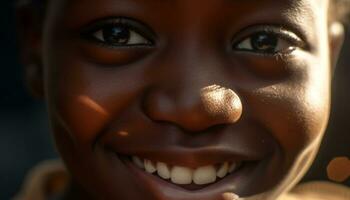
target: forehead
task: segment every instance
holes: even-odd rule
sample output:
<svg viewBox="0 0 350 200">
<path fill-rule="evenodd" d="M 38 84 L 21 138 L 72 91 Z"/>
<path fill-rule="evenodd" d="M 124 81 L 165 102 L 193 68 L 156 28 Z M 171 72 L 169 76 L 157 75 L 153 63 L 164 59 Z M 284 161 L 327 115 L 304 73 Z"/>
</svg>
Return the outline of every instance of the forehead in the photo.
<svg viewBox="0 0 350 200">
<path fill-rule="evenodd" d="M 213 20 L 222 24 L 227 23 L 226 26 L 230 26 L 234 23 L 241 24 L 270 24 L 285 25 L 299 33 L 310 41 L 314 41 L 316 36 L 314 33 L 320 31 L 319 27 L 324 25 L 326 21 L 329 0 L 229 0 L 132 0 L 51 0 L 49 15 L 62 19 L 59 23 L 74 27 L 99 19 L 116 16 L 125 16 L 134 18 L 142 21 L 148 24 L 155 21 L 165 24 L 189 24 L 188 26 L 193 26 L 196 24 L 206 24 L 203 22 Z"/>
<path fill-rule="evenodd" d="M 52 0 L 49 2 L 55 2 L 55 4 L 66 5 L 66 6 L 70 5 L 87 6 L 98 6 L 107 5 L 111 8 L 120 7 L 134 7 L 151 8 L 160 7 L 172 9 L 182 8 L 186 7 L 195 8 L 199 8 L 204 7 L 207 5 L 224 5 L 229 7 L 233 9 L 235 8 L 239 8 L 242 6 L 251 6 L 262 5 L 266 6 L 273 7 L 284 5 L 284 7 L 297 8 L 303 7 L 306 8 L 316 8 L 321 7 L 330 0 L 274 0 L 190 0 L 192 1 L 184 0 L 122 0 Z"/>
<path fill-rule="evenodd" d="M 79 9 L 82 13 L 90 11 L 97 11 L 101 9 L 105 12 L 116 10 L 127 10 L 134 11 L 138 10 L 147 11 L 151 10 L 153 14 L 162 13 L 161 10 L 171 10 L 175 11 L 181 10 L 185 10 L 197 13 L 203 9 L 209 8 L 214 11 L 222 11 L 216 13 L 219 14 L 226 10 L 237 11 L 243 8 L 247 8 L 259 10 L 263 12 L 270 8 L 281 12 L 296 11 L 301 10 L 305 13 L 314 12 L 328 4 L 328 0 L 251 0 L 190 0 L 192 1 L 184 0 L 112 0 L 51 0 L 56 8 Z M 222 10 L 214 10 L 220 8 Z M 171 12 L 167 12 L 165 13 L 171 14 Z"/>
<path fill-rule="evenodd" d="M 174 15 L 180 19 L 182 15 L 188 20 L 201 16 L 213 14 L 217 16 L 230 14 L 233 15 L 248 16 L 254 13 L 257 15 L 281 15 L 284 17 L 293 18 L 304 18 L 311 19 L 328 7 L 328 0 L 247 0 L 245 1 L 239 0 L 164 0 L 84 0 L 51 0 L 54 10 L 58 10 L 66 15 L 76 16 L 103 15 L 112 16 L 118 14 L 128 14 L 139 13 L 157 16 L 169 16 Z"/>
</svg>

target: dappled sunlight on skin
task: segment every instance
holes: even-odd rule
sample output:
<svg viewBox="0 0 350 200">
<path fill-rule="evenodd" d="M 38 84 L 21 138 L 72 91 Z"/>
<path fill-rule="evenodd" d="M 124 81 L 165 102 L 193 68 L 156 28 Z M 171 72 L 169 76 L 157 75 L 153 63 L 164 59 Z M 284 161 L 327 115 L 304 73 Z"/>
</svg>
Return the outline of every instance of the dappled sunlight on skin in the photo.
<svg viewBox="0 0 350 200">
<path fill-rule="evenodd" d="M 71 112 L 68 113 L 69 118 L 67 120 L 70 131 L 74 132 L 77 137 L 84 141 L 89 142 L 91 138 L 93 138 L 95 133 L 101 131 L 109 119 L 110 115 L 104 107 L 94 99 L 87 95 L 77 95 L 74 99 L 74 103 L 71 103 L 70 107 Z"/>
<path fill-rule="evenodd" d="M 236 93 L 232 90 L 215 84 L 214 85 L 208 86 L 201 89 L 201 100 L 206 103 L 204 103 L 206 111 L 214 116 L 222 115 L 229 119 L 230 122 L 234 122 L 238 121 L 241 116 L 242 112 L 242 104 L 240 99 Z M 232 109 L 227 109 L 228 105 Z M 225 103 L 225 106 L 221 105 Z M 222 109 L 225 108 L 225 110 Z M 229 111 L 228 113 L 226 112 Z"/>
<path fill-rule="evenodd" d="M 126 137 L 129 135 L 129 132 L 125 131 L 120 131 L 117 133 L 119 136 Z"/>
<path fill-rule="evenodd" d="M 108 115 L 107 111 L 101 106 L 96 102 L 89 97 L 84 95 L 82 95 L 78 97 L 78 101 L 80 102 L 91 109 L 92 110 L 101 115 L 105 117 L 109 116 Z"/>
<path fill-rule="evenodd" d="M 341 183 L 342 182 L 346 181 L 350 176 L 350 159 L 346 157 L 337 157 L 333 159 L 332 159 L 328 165 L 327 168 L 327 174 L 329 179 L 333 181 Z"/>
</svg>

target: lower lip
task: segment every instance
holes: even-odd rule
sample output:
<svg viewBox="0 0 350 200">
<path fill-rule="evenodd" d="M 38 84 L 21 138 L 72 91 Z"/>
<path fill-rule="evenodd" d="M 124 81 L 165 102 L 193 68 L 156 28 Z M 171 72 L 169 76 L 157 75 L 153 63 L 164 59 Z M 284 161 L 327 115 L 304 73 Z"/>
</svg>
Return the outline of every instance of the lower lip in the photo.
<svg viewBox="0 0 350 200">
<path fill-rule="evenodd" d="M 246 194 L 253 195 L 254 191 L 257 186 L 253 186 L 254 180 L 257 177 L 253 175 L 257 171 L 263 172 L 262 171 L 267 162 L 253 162 L 245 163 L 243 167 L 235 172 L 214 183 L 197 190 L 187 190 L 182 187 L 162 179 L 156 175 L 148 173 L 141 169 L 135 166 L 129 158 L 125 156 L 120 156 L 116 156 L 128 167 L 131 172 L 142 185 L 149 189 L 151 193 L 163 200 L 192 200 L 196 199 L 207 200 L 221 200 L 222 193 L 232 192 L 239 195 L 243 193 Z"/>
</svg>

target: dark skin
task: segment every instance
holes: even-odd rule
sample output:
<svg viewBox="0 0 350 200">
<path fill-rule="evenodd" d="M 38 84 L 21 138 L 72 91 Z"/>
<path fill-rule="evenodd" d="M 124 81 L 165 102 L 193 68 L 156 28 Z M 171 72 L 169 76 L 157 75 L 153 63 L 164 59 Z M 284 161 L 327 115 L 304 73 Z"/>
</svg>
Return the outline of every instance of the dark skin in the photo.
<svg viewBox="0 0 350 200">
<path fill-rule="evenodd" d="M 342 43 L 343 33 L 341 25 L 335 21 L 328 21 L 328 0 L 323 0 L 315 4 L 313 0 L 260 0 L 252 1 L 206 0 L 150 1 L 134 0 L 53 0 L 48 3 L 44 19 L 25 9 L 19 9 L 19 16 L 25 16 L 25 22 L 38 25 L 23 30 L 22 60 L 26 66 L 28 84 L 35 94 L 44 98 L 47 104 L 56 146 L 72 177 L 71 185 L 62 199 L 80 199 L 211 200 L 232 199 L 228 194 L 234 193 L 245 199 L 273 199 L 298 181 L 308 168 L 317 151 L 328 120 L 330 103 L 330 86 L 333 67 Z M 240 170 L 210 184 L 202 185 L 181 185 L 165 181 L 131 165 L 130 156 L 138 156 L 142 158 L 195 169 L 201 166 L 212 165 L 228 161 L 245 163 Z"/>
</svg>

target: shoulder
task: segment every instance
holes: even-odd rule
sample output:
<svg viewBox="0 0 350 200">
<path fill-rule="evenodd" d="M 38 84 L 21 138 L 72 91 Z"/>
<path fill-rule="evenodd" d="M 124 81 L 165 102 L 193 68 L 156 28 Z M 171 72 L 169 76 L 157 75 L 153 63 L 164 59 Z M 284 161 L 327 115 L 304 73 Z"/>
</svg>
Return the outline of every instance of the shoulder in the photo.
<svg viewBox="0 0 350 200">
<path fill-rule="evenodd" d="M 289 200 L 350 200 L 350 187 L 343 185 L 338 184 L 324 181 L 315 181 L 313 182 L 303 183 L 298 185 L 288 193 L 284 199 Z"/>
<path fill-rule="evenodd" d="M 52 196 L 54 196 L 61 192 L 65 187 L 67 183 L 68 179 L 68 175 L 64 166 L 62 162 L 58 160 L 51 160 L 49 161 L 45 161 L 34 167 L 28 174 L 24 181 L 20 192 L 11 200 L 44 200 L 48 199 Z"/>
</svg>

